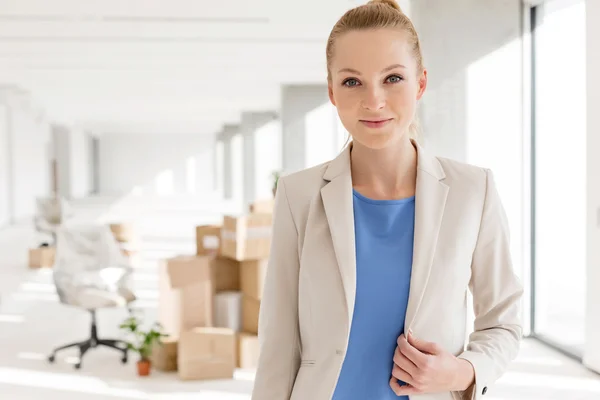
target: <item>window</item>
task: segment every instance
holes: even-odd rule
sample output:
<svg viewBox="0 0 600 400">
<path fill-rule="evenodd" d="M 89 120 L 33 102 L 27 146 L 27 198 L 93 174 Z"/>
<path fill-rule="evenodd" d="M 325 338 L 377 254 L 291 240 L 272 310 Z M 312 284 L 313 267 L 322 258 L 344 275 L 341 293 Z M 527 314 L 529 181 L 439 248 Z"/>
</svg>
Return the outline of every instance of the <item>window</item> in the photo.
<svg viewBox="0 0 600 400">
<path fill-rule="evenodd" d="M 585 329 L 586 179 L 586 128 L 585 13 L 585 2 L 581 0 L 552 0 L 532 9 L 533 82 L 532 105 L 533 126 L 532 157 L 532 240 L 532 258 L 533 306 L 532 330 L 535 336 L 577 357 L 582 357 Z"/>
</svg>

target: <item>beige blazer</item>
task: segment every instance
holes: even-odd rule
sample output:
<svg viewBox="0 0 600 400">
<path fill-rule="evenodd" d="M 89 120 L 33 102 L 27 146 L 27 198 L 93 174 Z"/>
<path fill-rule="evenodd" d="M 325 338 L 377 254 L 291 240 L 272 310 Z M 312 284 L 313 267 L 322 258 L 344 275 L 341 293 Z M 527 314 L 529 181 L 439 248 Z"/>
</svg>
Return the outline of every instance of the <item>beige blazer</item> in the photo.
<svg viewBox="0 0 600 400">
<path fill-rule="evenodd" d="M 489 387 L 501 376 L 518 353 L 522 331 L 520 315 L 521 284 L 513 272 L 509 247 L 509 235 L 506 217 L 490 171 L 447 159 L 430 156 L 415 142 L 418 154 L 414 250 L 405 332 L 411 329 L 416 337 L 437 343 L 450 352 L 471 362 L 475 369 L 476 381 L 466 392 L 450 392 L 409 396 L 413 400 L 435 400 L 484 399 Z M 345 355 L 353 313 L 356 276 L 350 149 L 348 146 L 339 156 L 330 162 L 279 179 L 274 215 L 273 238 L 259 319 L 259 337 L 261 349 L 252 400 L 324 400 L 332 397 Z M 469 289 L 473 295 L 475 322 L 474 332 L 466 339 L 467 294 Z"/>
</svg>

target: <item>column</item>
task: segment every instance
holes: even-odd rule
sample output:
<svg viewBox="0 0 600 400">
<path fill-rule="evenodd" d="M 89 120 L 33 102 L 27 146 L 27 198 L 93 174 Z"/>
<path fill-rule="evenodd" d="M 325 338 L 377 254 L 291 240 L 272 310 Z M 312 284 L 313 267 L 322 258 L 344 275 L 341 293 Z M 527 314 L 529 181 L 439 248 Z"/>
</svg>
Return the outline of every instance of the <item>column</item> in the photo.
<svg viewBox="0 0 600 400">
<path fill-rule="evenodd" d="M 223 197 L 227 199 L 233 199 L 233 175 L 232 140 L 233 136 L 239 132 L 239 125 L 225 125 L 222 132 L 219 136 L 223 144 L 223 154 L 222 161 L 223 181 L 222 185 L 223 189 Z"/>
<path fill-rule="evenodd" d="M 244 184 L 243 193 L 243 204 L 246 210 L 252 202 L 256 200 L 257 194 L 257 160 L 256 131 L 266 124 L 272 121 L 277 117 L 275 113 L 271 112 L 247 112 L 242 114 L 241 130 L 243 139 L 243 180 Z"/>
<path fill-rule="evenodd" d="M 587 97 L 587 220 L 587 255 L 586 259 L 587 279 L 586 310 L 586 343 L 584 348 L 583 363 L 589 368 L 600 373 L 600 245 L 600 188 L 597 177 L 600 172 L 600 160 L 597 155 L 600 150 L 600 114 L 594 111 L 600 109 L 600 76 L 596 73 L 600 68 L 600 48 L 597 43 L 597 39 L 600 35 L 600 3 L 596 0 L 586 0 L 586 7 Z"/>
<path fill-rule="evenodd" d="M 187 159 L 183 159 L 175 163 L 172 168 L 173 178 L 173 195 L 179 195 L 188 194 L 188 172 Z"/>
<path fill-rule="evenodd" d="M 215 138 L 215 142 L 213 148 L 213 155 L 212 159 L 213 161 L 213 190 L 217 193 L 221 191 L 221 174 L 222 156 L 222 152 L 223 140 L 219 133 Z"/>
<path fill-rule="evenodd" d="M 329 126 L 311 127 L 307 120 L 307 114 L 315 110 L 329 102 L 327 87 L 326 85 L 285 85 L 282 89 L 282 108 L 281 112 L 282 126 L 282 165 L 284 174 L 294 172 L 306 168 L 308 163 L 308 141 L 309 127 L 313 130 L 320 129 L 324 129 L 333 130 L 333 126 Z M 320 133 L 313 131 L 317 136 Z"/>
<path fill-rule="evenodd" d="M 32 97 L 30 93 L 15 86 L 0 86 L 0 139 L 3 148 L 0 152 L 0 187 L 3 191 L 0 195 L 0 218 L 5 225 L 27 220 L 35 213 L 35 198 L 43 196 L 48 196 L 50 191 L 50 154 L 48 154 L 48 145 L 50 141 L 49 128 L 43 113 Z"/>
</svg>

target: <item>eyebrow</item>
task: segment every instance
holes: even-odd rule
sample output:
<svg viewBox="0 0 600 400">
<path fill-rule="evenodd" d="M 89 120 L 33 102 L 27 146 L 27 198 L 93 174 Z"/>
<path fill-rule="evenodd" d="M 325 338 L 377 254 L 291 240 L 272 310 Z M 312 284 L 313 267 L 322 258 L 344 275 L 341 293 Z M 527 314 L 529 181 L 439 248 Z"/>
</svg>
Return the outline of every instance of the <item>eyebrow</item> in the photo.
<svg viewBox="0 0 600 400">
<path fill-rule="evenodd" d="M 396 68 L 407 68 L 403 65 L 399 64 L 393 64 L 383 69 L 382 72 L 383 73 L 387 72 Z M 343 68 L 338 71 L 338 73 L 347 72 L 352 73 L 357 75 L 361 75 L 362 74 L 358 71 L 354 69 L 350 68 Z"/>
</svg>

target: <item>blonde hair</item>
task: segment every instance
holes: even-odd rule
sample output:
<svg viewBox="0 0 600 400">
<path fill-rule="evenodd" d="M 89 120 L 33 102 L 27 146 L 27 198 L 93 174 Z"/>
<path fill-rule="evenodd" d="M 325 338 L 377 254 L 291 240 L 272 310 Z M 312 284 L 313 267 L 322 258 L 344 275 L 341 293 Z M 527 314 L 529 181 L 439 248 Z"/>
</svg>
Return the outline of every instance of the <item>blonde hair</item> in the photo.
<svg viewBox="0 0 600 400">
<path fill-rule="evenodd" d="M 335 49 L 335 41 L 341 35 L 350 31 L 377 29 L 396 29 L 407 33 L 409 43 L 411 47 L 411 52 L 416 62 L 418 76 L 424 71 L 423 59 L 420 42 L 417 32 L 411 20 L 402 11 L 396 0 L 372 0 L 367 3 L 349 10 L 340 18 L 334 26 L 328 38 L 326 50 L 327 79 L 331 83 L 331 70 L 330 68 Z M 419 134 L 420 129 L 417 117 L 415 116 L 409 128 L 410 137 L 416 139 Z"/>
</svg>

